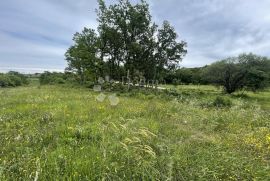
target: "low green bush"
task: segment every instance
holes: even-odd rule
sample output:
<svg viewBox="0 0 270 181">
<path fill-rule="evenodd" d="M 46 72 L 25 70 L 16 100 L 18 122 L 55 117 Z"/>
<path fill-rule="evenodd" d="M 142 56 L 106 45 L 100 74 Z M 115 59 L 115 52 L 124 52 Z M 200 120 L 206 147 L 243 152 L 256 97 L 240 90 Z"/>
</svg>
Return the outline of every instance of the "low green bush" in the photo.
<svg viewBox="0 0 270 181">
<path fill-rule="evenodd" d="M 218 107 L 231 107 L 232 106 L 232 102 L 229 98 L 225 98 L 220 96 L 217 96 L 213 102 L 213 106 Z"/>
<path fill-rule="evenodd" d="M 49 85 L 58 84 L 65 84 L 67 79 L 67 78 L 64 73 L 52 72 L 53 73 L 49 72 L 45 72 L 41 74 L 39 78 L 40 84 L 42 85 L 51 84 Z"/>
<path fill-rule="evenodd" d="M 17 72 L 9 72 L 5 74 L 0 74 L 0 87 L 14 87 L 28 84 L 29 82 L 26 76 Z"/>
</svg>

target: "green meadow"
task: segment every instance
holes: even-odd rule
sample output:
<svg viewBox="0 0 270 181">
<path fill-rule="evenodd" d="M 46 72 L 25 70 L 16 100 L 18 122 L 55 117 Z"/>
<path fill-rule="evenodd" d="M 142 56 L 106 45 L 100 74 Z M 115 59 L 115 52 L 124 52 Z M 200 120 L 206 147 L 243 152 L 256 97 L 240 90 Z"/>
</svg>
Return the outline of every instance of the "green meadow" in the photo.
<svg viewBox="0 0 270 181">
<path fill-rule="evenodd" d="M 29 86 L 0 89 L 0 180 L 269 180 L 270 173 L 270 90 L 257 93 L 241 92 L 230 95 L 223 94 L 221 89 L 211 86 L 166 86 L 168 90 L 134 90 L 116 94 L 120 103 L 113 107 L 107 97 L 113 93 L 105 92 L 106 98 L 100 102 L 95 99 L 99 93 L 86 88 L 65 85 L 61 86 L 54 85 L 38 86 L 33 84 Z"/>
</svg>

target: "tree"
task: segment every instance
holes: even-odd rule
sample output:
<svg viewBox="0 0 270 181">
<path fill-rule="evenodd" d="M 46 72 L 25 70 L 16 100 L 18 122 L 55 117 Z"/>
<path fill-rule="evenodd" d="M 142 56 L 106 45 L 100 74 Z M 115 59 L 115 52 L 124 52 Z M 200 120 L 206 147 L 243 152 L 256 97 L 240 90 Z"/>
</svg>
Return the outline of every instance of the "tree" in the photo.
<svg viewBox="0 0 270 181">
<path fill-rule="evenodd" d="M 214 63 L 206 68 L 205 72 L 204 77 L 209 82 L 214 84 L 221 85 L 224 87 L 225 92 L 230 94 L 242 88 L 243 88 L 244 84 L 243 83 L 245 79 L 246 74 L 237 63 L 235 58 L 229 58 L 224 60 Z"/>
<path fill-rule="evenodd" d="M 148 4 L 144 1 L 139 4 L 133 5 L 128 1 L 124 0 L 120 0 L 118 4 L 111 5 L 108 7 L 106 7 L 104 1 L 100 0 L 99 3 L 98 17 L 99 25 L 98 30 L 100 34 L 101 46 L 101 51 L 102 57 L 107 56 L 111 66 L 111 72 L 116 72 L 120 65 L 123 64 L 126 70 L 130 71 L 131 76 L 132 78 L 137 71 L 143 72 L 144 76 L 150 77 L 149 64 L 153 63 L 154 41 L 154 34 L 156 30 L 155 26 L 151 21 Z M 109 75 L 114 76 L 113 73 Z M 154 63 L 151 67 L 154 67 Z"/>
<path fill-rule="evenodd" d="M 99 58 L 96 55 L 98 49 L 97 45 L 98 41 L 97 35 L 93 29 L 84 28 L 84 30 L 80 33 L 76 32 L 73 38 L 74 44 L 74 45 L 70 47 L 67 51 L 65 55 L 68 63 L 68 67 L 67 70 L 69 70 L 78 74 L 80 78 L 80 82 L 84 84 L 86 77 L 86 75 L 89 75 L 95 78 L 98 76 L 98 67 L 100 63 L 101 63 Z"/>
<path fill-rule="evenodd" d="M 192 78 L 193 74 L 191 70 L 192 69 L 186 68 L 180 68 L 182 69 L 178 69 L 176 72 L 176 76 L 178 80 L 180 80 L 181 83 L 183 83 L 187 84 L 192 83 Z"/>
<path fill-rule="evenodd" d="M 171 70 L 177 68 L 179 65 L 179 63 L 187 52 L 186 48 L 185 50 L 187 44 L 183 41 L 179 42 L 176 41 L 177 37 L 177 34 L 174 29 L 169 23 L 168 21 L 164 21 L 162 27 L 158 30 L 158 34 L 157 38 L 158 38 L 157 44 L 156 63 L 157 63 L 156 68 L 156 77 L 160 78 L 160 76 L 164 76 L 162 74 L 163 71 L 164 73 L 164 69 L 168 69 Z"/>
<path fill-rule="evenodd" d="M 164 76 L 163 72 L 167 69 L 171 69 L 176 67 L 186 53 L 186 43 L 182 41 L 177 43 L 177 34 L 169 22 L 165 21 L 161 29 L 157 30 L 158 27 L 152 20 L 149 9 L 149 5 L 143 0 L 136 4 L 132 4 L 127 0 L 119 0 L 118 3 L 107 6 L 103 0 L 98 0 L 99 8 L 96 10 L 98 23 L 98 34 L 95 34 L 94 30 L 85 28 L 83 32 L 75 34 L 74 39 L 75 45 L 70 47 L 66 54 L 66 58 L 69 64 L 69 69 L 73 70 L 79 75 L 82 82 L 84 82 L 85 74 L 91 72 L 98 76 L 98 72 L 92 71 L 97 68 L 93 62 L 97 62 L 101 73 L 110 75 L 111 78 L 120 80 L 123 75 L 129 71 L 132 80 L 137 72 L 141 72 L 146 79 L 160 79 Z"/>
<path fill-rule="evenodd" d="M 225 92 L 230 94 L 236 91 L 245 88 L 254 91 L 265 88 L 269 82 L 269 77 L 270 65 L 269 67 L 270 60 L 265 57 L 261 57 L 253 54 L 242 54 L 237 57 L 228 58 L 224 60 L 216 62 L 207 67 L 204 71 L 204 78 L 210 83 L 221 85 L 224 87 Z"/>
<path fill-rule="evenodd" d="M 269 85 L 270 71 L 270 60 L 266 57 L 259 56 L 251 53 L 249 54 L 241 54 L 238 59 L 239 59 L 239 62 L 243 68 L 247 73 L 245 79 L 245 84 L 247 89 L 254 91 L 254 92 L 258 90 L 263 89 Z"/>
</svg>

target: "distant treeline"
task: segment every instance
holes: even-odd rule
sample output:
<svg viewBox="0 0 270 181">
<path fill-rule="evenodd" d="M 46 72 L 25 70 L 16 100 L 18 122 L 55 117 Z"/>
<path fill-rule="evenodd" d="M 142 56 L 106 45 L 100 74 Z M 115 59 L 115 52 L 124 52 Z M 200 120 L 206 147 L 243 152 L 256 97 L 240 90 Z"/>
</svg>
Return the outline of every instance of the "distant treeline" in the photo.
<svg viewBox="0 0 270 181">
<path fill-rule="evenodd" d="M 270 85 L 270 59 L 266 57 L 260 56 L 251 53 L 249 54 L 242 54 L 237 57 L 231 57 L 214 63 L 210 65 L 198 68 L 182 68 L 172 72 L 169 72 L 165 78 L 167 83 L 176 84 L 208 84 L 219 85 L 224 87 L 225 92 L 232 93 L 238 90 L 243 89 L 255 91 L 266 88 Z"/>
<path fill-rule="evenodd" d="M 163 81 L 159 81 L 159 84 L 172 84 L 176 85 L 187 84 L 209 84 L 214 85 L 223 86 L 226 93 L 232 93 L 238 90 L 248 90 L 255 91 L 263 89 L 270 85 L 270 60 L 269 58 L 256 55 L 249 53 L 251 54 L 242 54 L 237 57 L 232 57 L 219 61 L 213 63 L 213 64 L 202 67 L 196 68 L 181 68 L 176 70 L 166 71 Z M 64 73 L 54 73 L 46 72 L 40 75 L 40 84 L 61 84 L 69 82 L 75 82 L 80 83 L 80 75 L 73 73 L 68 72 Z M 136 79 L 145 80 L 145 77 L 143 75 L 139 75 L 134 79 L 129 80 L 131 84 L 146 83 L 145 81 L 137 81 Z M 84 85 L 90 87 L 98 82 L 89 80 L 85 81 Z"/>
<path fill-rule="evenodd" d="M 242 54 L 236 57 L 232 57 L 212 63 L 211 65 L 195 68 L 181 68 L 174 70 L 167 70 L 164 74 L 164 79 L 157 82 L 160 84 L 172 84 L 176 85 L 187 84 L 208 84 L 222 86 L 225 92 L 229 94 L 239 90 L 247 90 L 256 91 L 264 89 L 270 85 L 270 59 L 266 57 L 256 55 L 251 53 L 249 54 Z M 41 85 L 52 84 L 64 84 L 68 83 L 77 84 L 81 84 L 81 78 L 79 74 L 67 71 L 65 73 L 53 72 L 45 72 L 41 74 L 26 75 L 12 71 L 5 74 L 0 72 L 0 87 L 14 87 L 28 84 L 30 79 L 28 78 L 39 78 L 40 83 Z M 132 79 L 123 74 L 123 80 L 113 81 L 114 83 L 118 82 L 117 88 L 119 88 L 119 82 L 124 81 L 134 85 L 143 84 L 147 84 L 147 79 L 141 74 L 135 75 Z M 92 86 L 100 83 L 96 80 L 90 79 L 85 79 L 83 86 L 84 85 L 88 87 L 94 87 Z M 113 77 L 106 76 L 111 81 Z"/>
<path fill-rule="evenodd" d="M 3 74 L 5 73 L 0 73 L 0 87 L 14 87 L 28 84 L 29 82 L 27 76 L 23 74 L 17 72 L 11 71 L 10 72 Z"/>
</svg>

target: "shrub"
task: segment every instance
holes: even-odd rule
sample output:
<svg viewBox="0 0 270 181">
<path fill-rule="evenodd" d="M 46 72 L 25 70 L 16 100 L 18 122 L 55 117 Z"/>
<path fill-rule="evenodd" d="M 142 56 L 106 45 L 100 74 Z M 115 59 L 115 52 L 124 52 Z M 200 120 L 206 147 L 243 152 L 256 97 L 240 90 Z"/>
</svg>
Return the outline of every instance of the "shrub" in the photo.
<svg viewBox="0 0 270 181">
<path fill-rule="evenodd" d="M 218 107 L 231 107 L 232 105 L 232 101 L 230 99 L 218 96 L 218 98 L 217 96 L 213 102 L 213 106 Z"/>
<path fill-rule="evenodd" d="M 49 72 L 45 72 L 40 75 L 39 80 L 41 85 L 52 84 L 62 84 L 66 83 L 66 80 L 67 78 L 64 73 L 52 72 L 54 73 Z"/>
<path fill-rule="evenodd" d="M 10 78 L 4 74 L 0 74 L 0 87 L 6 87 L 11 86 L 12 83 L 11 82 Z"/>
<path fill-rule="evenodd" d="M 12 86 L 15 86 L 13 87 L 17 86 L 21 86 L 22 85 L 22 81 L 20 77 L 13 75 L 9 75 L 9 78 L 12 84 Z"/>
<path fill-rule="evenodd" d="M 123 85 L 120 83 L 115 83 L 111 84 L 111 89 L 113 91 L 121 92 L 122 93 L 130 91 L 128 89 L 128 85 Z M 130 89 L 131 91 L 132 87 L 130 84 Z M 106 87 L 109 88 L 110 86 L 107 85 Z"/>
<path fill-rule="evenodd" d="M 10 72 L 6 74 L 0 74 L 0 87 L 12 87 L 24 85 L 28 84 L 28 81 L 26 76 L 17 72 Z"/>
<path fill-rule="evenodd" d="M 177 79 L 173 79 L 172 84 L 175 86 L 180 85 L 180 81 Z"/>
<path fill-rule="evenodd" d="M 19 86 L 20 85 L 24 85 L 29 84 L 29 82 L 27 76 L 24 75 L 14 71 L 10 71 L 7 75 L 9 76 L 11 80 L 15 83 L 15 85 Z"/>
<path fill-rule="evenodd" d="M 206 82 L 208 82 L 212 84 L 219 85 L 223 86 L 226 93 L 230 94 L 244 88 L 250 90 L 254 91 L 261 90 L 265 88 L 269 85 L 270 69 L 270 59 L 252 54 L 243 54 L 236 57 L 228 58 L 224 60 L 216 62 L 206 67 L 204 71 L 203 76 Z"/>
<path fill-rule="evenodd" d="M 64 84 L 65 82 L 66 81 L 62 78 L 61 77 L 57 77 L 55 80 L 56 83 L 59 84 Z"/>
</svg>

